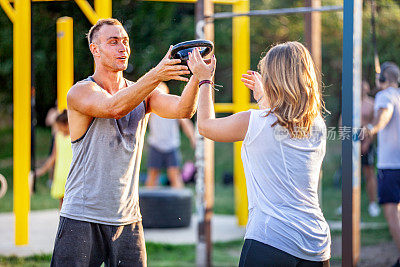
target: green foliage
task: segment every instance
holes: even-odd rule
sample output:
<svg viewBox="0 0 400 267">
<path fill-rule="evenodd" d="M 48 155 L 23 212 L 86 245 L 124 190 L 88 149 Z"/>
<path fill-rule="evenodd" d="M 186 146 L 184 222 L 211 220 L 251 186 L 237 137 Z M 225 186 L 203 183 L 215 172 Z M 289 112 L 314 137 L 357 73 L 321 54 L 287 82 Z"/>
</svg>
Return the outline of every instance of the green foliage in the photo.
<svg viewBox="0 0 400 267">
<path fill-rule="evenodd" d="M 135 80 L 157 64 L 167 51 L 169 45 L 194 38 L 194 4 L 151 2 L 127 0 L 113 0 L 113 16 L 122 21 L 131 38 L 132 54 L 129 62 L 132 67 L 125 76 L 130 79 Z M 85 78 L 93 72 L 93 62 L 85 36 L 91 25 L 74 2 L 43 2 L 32 4 L 33 24 L 33 68 L 35 72 L 33 79 L 36 87 L 38 120 L 42 125 L 47 111 L 54 104 L 56 97 L 56 19 L 63 16 L 71 16 L 74 20 L 74 50 L 75 82 Z M 325 98 L 327 107 L 332 113 L 327 124 L 336 125 L 341 99 L 342 12 L 322 13 L 322 50 L 323 64 L 322 68 Z M 304 29 L 303 14 L 283 16 L 255 17 L 250 18 L 251 42 L 251 68 L 256 70 L 258 61 L 272 44 L 291 40 L 304 41 Z M 400 41 L 397 37 L 399 33 L 400 10 L 398 1 L 394 0 L 377 0 L 378 13 L 376 18 L 378 49 L 381 61 L 389 60 L 400 63 Z M 229 19 L 215 20 L 215 51 L 218 58 L 216 81 L 224 86 L 223 90 L 216 94 L 216 102 L 231 102 L 232 78 L 232 21 Z M 9 111 L 12 101 L 12 24 L 4 13 L 0 11 L 0 63 L 0 82 L 2 86 L 0 93 L 0 112 Z M 370 1 L 364 1 L 363 28 L 363 77 L 374 83 L 373 54 L 370 30 Z M 305 3 L 301 0 L 252 0 L 250 4 L 252 10 L 292 7 L 300 7 Z M 183 86 L 182 82 L 169 82 L 173 93 L 179 93 Z M 225 5 L 215 5 L 215 12 L 231 11 L 232 7 Z M 321 5 L 342 5 L 342 0 L 323 0 Z"/>
</svg>

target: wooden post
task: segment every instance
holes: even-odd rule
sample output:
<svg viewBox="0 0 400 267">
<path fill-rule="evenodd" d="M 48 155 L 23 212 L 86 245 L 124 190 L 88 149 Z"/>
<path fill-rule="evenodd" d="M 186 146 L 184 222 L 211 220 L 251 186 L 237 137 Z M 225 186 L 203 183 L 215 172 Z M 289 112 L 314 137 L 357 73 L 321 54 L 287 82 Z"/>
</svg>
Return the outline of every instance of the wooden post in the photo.
<svg viewBox="0 0 400 267">
<path fill-rule="evenodd" d="M 314 62 L 317 69 L 317 79 L 321 88 L 322 84 L 322 66 L 321 43 L 321 12 L 310 12 L 304 14 L 304 26 L 305 44 L 310 52 Z M 317 8 L 321 7 L 321 0 L 305 0 L 305 7 Z M 322 168 L 320 174 L 320 178 L 318 186 L 318 194 L 320 206 L 322 207 L 322 185 L 321 181 L 322 177 Z"/>
<path fill-rule="evenodd" d="M 318 70 L 321 71 L 322 66 L 321 47 L 321 12 L 310 12 L 305 14 L 305 21 L 304 25 L 305 29 L 305 43 L 311 54 Z M 308 7 L 317 8 L 321 7 L 321 0 L 305 0 L 305 6 Z"/>
<path fill-rule="evenodd" d="M 197 175 L 196 182 L 197 203 L 198 225 L 198 241 L 196 245 L 196 265 L 199 267 L 212 266 L 212 246 L 211 221 L 213 213 L 214 199 L 214 142 L 206 138 L 201 137 L 196 130 L 197 137 L 196 154 Z M 214 6 L 212 0 L 199 0 L 196 4 L 196 22 L 203 21 L 205 16 L 209 16 L 214 14 Z M 197 39 L 206 39 L 214 42 L 214 23 L 206 23 L 200 36 L 198 32 L 196 28 Z"/>
</svg>

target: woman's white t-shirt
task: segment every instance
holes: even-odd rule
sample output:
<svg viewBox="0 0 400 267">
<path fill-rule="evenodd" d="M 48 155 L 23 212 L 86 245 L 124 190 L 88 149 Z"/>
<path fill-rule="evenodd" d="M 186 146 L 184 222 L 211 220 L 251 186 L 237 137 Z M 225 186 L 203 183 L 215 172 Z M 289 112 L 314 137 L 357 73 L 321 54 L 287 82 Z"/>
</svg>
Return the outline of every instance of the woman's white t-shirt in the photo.
<svg viewBox="0 0 400 267">
<path fill-rule="evenodd" d="M 314 261 L 324 261 L 329 259 L 331 242 L 329 227 L 324 217 L 319 205 L 317 192 L 321 165 L 325 154 L 326 144 L 326 126 L 321 115 L 314 120 L 310 137 L 301 139 L 291 139 L 287 130 L 278 125 L 270 127 L 277 119 L 273 114 L 266 116 L 268 110 L 250 110 L 251 114 L 248 129 L 242 145 L 241 153 L 246 179 L 249 213 L 249 217 L 246 229 L 245 239 L 253 239 L 279 249 L 299 258 Z"/>
</svg>

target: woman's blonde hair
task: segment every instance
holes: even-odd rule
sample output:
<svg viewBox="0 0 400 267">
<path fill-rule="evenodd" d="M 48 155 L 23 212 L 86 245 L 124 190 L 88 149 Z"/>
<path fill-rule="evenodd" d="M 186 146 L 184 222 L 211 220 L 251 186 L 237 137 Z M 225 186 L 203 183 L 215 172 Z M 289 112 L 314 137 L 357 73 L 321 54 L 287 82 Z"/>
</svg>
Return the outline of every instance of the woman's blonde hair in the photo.
<svg viewBox="0 0 400 267">
<path fill-rule="evenodd" d="M 301 138 L 309 136 L 314 119 L 321 113 L 321 110 L 324 106 L 314 63 L 308 50 L 300 42 L 288 42 L 276 45 L 269 50 L 264 58 L 259 62 L 258 67 L 261 73 L 263 80 L 265 94 L 270 104 L 270 110 L 267 115 L 273 114 L 277 117 L 277 121 L 271 126 L 278 124 L 284 127 L 288 130 L 291 137 L 296 138 Z"/>
</svg>

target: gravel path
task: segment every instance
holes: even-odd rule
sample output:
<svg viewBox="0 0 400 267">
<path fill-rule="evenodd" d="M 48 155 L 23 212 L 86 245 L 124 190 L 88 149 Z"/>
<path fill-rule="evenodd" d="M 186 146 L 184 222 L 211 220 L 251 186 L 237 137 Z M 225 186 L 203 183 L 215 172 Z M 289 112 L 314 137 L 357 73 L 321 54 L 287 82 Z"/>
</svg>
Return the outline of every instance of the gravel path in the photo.
<svg viewBox="0 0 400 267">
<path fill-rule="evenodd" d="M 395 244 L 391 241 L 392 242 L 383 242 L 375 245 L 365 246 L 361 248 L 360 260 L 358 266 L 361 267 L 389 267 L 393 265 L 400 254 Z M 334 258 L 341 257 L 341 237 L 337 237 L 332 239 L 332 257 Z M 332 267 L 341 266 L 341 264 L 335 264 L 331 264 Z"/>
</svg>

